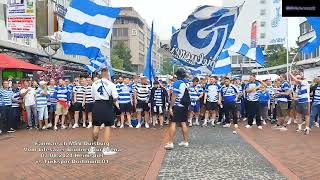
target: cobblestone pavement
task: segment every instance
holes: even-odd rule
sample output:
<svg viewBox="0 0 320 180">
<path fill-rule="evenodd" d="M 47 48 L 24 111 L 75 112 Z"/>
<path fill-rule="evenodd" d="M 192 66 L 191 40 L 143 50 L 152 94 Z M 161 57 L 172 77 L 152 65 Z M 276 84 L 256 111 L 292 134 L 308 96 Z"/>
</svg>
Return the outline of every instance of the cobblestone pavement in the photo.
<svg viewBox="0 0 320 180">
<path fill-rule="evenodd" d="M 189 148 L 178 147 L 177 143 L 182 139 L 180 131 L 177 131 L 177 136 L 175 144 L 175 149 L 166 152 L 165 158 L 162 163 L 158 178 L 159 180 L 182 179 L 208 179 L 212 180 L 223 179 L 231 179 L 260 180 L 268 179 L 272 180 L 287 179 L 279 172 L 261 155 L 250 145 L 245 142 L 241 137 L 232 133 L 232 129 L 219 127 L 213 128 L 206 128 L 194 127 L 190 129 L 190 143 Z"/>
<path fill-rule="evenodd" d="M 51 131 L 39 132 L 34 130 L 30 131 L 24 130 L 20 130 L 13 134 L 0 135 L 0 180 L 30 179 L 32 180 L 49 179 L 56 180 L 65 179 L 70 180 L 74 179 L 97 180 L 103 179 L 104 180 L 139 180 L 144 178 L 157 152 L 162 146 L 161 144 L 166 131 L 157 129 L 131 129 L 127 128 L 114 130 L 112 134 L 112 147 L 117 148 L 121 151 L 115 156 L 92 158 L 62 158 L 58 157 L 50 158 L 41 158 L 41 153 L 52 154 L 62 154 L 66 155 L 66 153 L 50 152 L 51 151 L 41 152 L 25 152 L 25 148 L 40 148 L 34 145 L 35 142 L 64 142 L 68 143 L 74 141 L 81 142 L 86 141 L 90 142 L 92 130 L 81 128 L 77 129 L 60 130 L 57 132 Z M 108 163 L 92 164 L 79 163 L 75 164 L 68 163 L 64 164 L 39 164 L 35 161 L 43 159 L 53 160 L 82 159 L 101 159 L 108 160 Z M 67 149 L 84 148 L 88 150 L 89 146 L 67 146 L 41 146 L 43 148 L 52 148 L 56 149 L 61 148 Z M 87 154 L 86 152 L 82 153 L 74 153 L 75 154 Z M 103 155 L 100 151 L 97 155 Z"/>
</svg>

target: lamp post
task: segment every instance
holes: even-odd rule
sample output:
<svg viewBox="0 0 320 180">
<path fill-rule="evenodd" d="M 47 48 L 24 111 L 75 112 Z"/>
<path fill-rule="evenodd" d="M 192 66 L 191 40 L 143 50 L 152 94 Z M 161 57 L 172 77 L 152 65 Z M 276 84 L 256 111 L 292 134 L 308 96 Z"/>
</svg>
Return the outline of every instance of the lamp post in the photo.
<svg viewBox="0 0 320 180">
<path fill-rule="evenodd" d="M 45 53 L 48 57 L 49 58 L 49 62 L 52 63 L 52 58 L 56 53 L 57 55 L 58 49 L 59 51 L 61 44 L 60 46 L 60 42 L 55 39 L 52 39 L 48 37 L 41 37 L 37 39 L 39 40 L 38 41 L 41 46 L 43 49 Z M 50 50 L 50 49 L 54 51 L 52 53 Z"/>
</svg>

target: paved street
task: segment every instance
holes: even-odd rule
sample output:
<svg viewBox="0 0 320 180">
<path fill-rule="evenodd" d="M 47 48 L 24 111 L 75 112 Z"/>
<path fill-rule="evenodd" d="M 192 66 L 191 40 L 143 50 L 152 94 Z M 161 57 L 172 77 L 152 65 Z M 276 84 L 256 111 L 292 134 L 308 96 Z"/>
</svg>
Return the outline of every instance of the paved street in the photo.
<svg viewBox="0 0 320 180">
<path fill-rule="evenodd" d="M 178 147 L 177 144 L 181 139 L 181 135 L 177 135 L 176 149 L 167 152 L 157 179 L 239 179 L 268 179 L 272 180 L 281 179 L 285 179 L 266 159 L 237 135 L 233 134 L 231 129 L 225 129 L 220 127 L 214 128 L 203 128 L 197 127 L 191 129 L 190 134 L 191 134 L 190 139 L 191 143 L 189 148 Z"/>
</svg>

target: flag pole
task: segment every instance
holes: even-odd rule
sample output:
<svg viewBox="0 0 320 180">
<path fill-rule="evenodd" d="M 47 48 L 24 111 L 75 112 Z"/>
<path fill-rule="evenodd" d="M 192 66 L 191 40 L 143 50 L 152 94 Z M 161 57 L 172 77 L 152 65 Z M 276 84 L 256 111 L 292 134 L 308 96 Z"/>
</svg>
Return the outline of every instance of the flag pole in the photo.
<svg viewBox="0 0 320 180">
<path fill-rule="evenodd" d="M 289 28 L 288 25 L 289 27 L 288 21 L 288 17 L 287 20 L 287 32 L 286 45 L 287 49 L 286 47 L 287 51 L 287 55 L 286 59 L 287 67 L 286 65 L 287 71 L 287 79 L 289 82 L 289 42 L 288 41 L 289 35 L 288 30 L 289 32 Z"/>
</svg>

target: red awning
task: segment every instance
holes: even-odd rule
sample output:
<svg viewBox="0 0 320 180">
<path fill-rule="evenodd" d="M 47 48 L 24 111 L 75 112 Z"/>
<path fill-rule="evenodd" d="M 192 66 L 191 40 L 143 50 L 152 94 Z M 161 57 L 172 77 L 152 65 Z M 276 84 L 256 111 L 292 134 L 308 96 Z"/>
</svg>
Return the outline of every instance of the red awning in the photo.
<svg viewBox="0 0 320 180">
<path fill-rule="evenodd" d="M 47 71 L 46 69 L 40 66 L 25 62 L 26 61 L 20 60 L 19 60 L 6 54 L 0 54 L 0 69 L 19 69 L 23 70 L 40 71 Z"/>
</svg>

